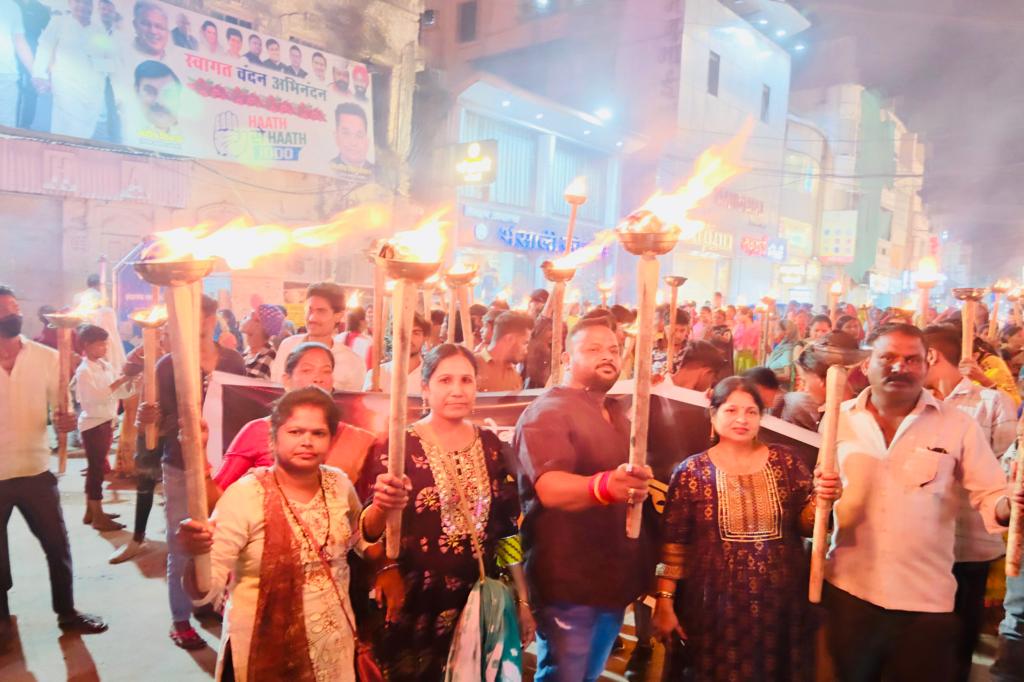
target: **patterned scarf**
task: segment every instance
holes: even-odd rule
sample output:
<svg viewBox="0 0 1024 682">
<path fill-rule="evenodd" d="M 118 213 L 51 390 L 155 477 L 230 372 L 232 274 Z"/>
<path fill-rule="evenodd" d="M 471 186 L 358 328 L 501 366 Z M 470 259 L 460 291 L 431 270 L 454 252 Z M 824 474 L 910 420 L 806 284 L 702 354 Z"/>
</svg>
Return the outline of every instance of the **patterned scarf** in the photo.
<svg viewBox="0 0 1024 682">
<path fill-rule="evenodd" d="M 266 467 L 254 471 L 264 490 L 265 539 L 261 561 L 259 591 L 248 663 L 248 677 L 251 682 L 286 680 L 290 682 L 315 682 L 315 676 L 309 655 L 303 608 L 304 573 L 296 559 L 300 556 L 300 548 L 286 516 L 283 500 L 270 472 Z"/>
</svg>

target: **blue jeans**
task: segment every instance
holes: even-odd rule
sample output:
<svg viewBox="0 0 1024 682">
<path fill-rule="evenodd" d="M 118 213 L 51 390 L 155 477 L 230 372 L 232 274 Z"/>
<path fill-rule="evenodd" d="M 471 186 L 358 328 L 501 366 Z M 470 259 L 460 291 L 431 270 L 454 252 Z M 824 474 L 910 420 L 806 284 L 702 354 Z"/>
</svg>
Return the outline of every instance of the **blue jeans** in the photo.
<svg viewBox="0 0 1024 682">
<path fill-rule="evenodd" d="M 171 614 L 173 622 L 186 622 L 190 620 L 193 604 L 182 585 L 182 577 L 190 557 L 179 544 L 176 538 L 176 532 L 181 522 L 188 517 L 186 480 L 184 470 L 165 463 L 162 466 L 166 521 L 166 540 L 168 549 L 167 568 L 167 579 Z"/>
<path fill-rule="evenodd" d="M 593 682 L 601 675 L 623 622 L 625 609 L 612 610 L 582 605 L 554 604 L 540 608 L 536 614 L 537 628 L 537 670 L 534 678 L 535 682 Z"/>
<path fill-rule="evenodd" d="M 990 670 L 992 680 L 996 682 L 1015 682 L 1024 680 L 1024 575 L 1006 579 L 1006 593 L 1004 601 L 1005 616 L 999 627 L 999 647 L 996 660 Z"/>
</svg>

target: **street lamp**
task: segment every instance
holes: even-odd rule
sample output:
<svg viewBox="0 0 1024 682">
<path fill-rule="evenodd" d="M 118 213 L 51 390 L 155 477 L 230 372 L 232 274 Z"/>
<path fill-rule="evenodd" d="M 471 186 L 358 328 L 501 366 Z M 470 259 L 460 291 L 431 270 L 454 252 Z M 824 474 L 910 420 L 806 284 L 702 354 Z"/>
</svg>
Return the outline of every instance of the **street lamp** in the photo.
<svg viewBox="0 0 1024 682">
<path fill-rule="evenodd" d="M 998 325 L 1000 296 L 1009 292 L 1012 287 L 1012 283 L 1009 279 L 1001 278 L 990 287 L 994 297 L 992 309 L 989 321 L 988 338 L 991 343 L 995 343 L 998 338 L 999 323 Z"/>
</svg>

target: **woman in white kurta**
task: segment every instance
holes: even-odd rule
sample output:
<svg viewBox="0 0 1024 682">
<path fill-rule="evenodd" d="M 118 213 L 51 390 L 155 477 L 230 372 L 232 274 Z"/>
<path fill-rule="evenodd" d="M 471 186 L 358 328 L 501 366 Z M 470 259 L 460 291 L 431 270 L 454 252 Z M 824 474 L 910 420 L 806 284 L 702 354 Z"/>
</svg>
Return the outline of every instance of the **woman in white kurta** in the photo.
<svg viewBox="0 0 1024 682">
<path fill-rule="evenodd" d="M 186 587 L 199 604 L 209 602 L 226 589 L 230 592 L 216 678 L 232 679 L 226 670 L 228 664 L 235 680 L 289 679 L 303 681 L 354 680 L 354 619 L 348 599 L 349 568 L 346 559 L 349 549 L 364 550 L 382 535 L 386 511 L 403 509 L 409 496 L 403 480 L 384 474 L 378 478 L 374 487 L 384 495 L 364 511 L 351 483 L 342 471 L 323 465 L 339 416 L 335 403 L 321 388 L 309 387 L 289 392 L 277 403 L 271 416 L 271 443 L 275 457 L 274 466 L 256 469 L 229 487 L 219 501 L 208 528 L 190 519 L 183 523 L 178 535 L 193 554 L 210 551 L 212 564 L 210 590 L 201 595 L 195 587 L 194 566 L 186 572 Z"/>
</svg>

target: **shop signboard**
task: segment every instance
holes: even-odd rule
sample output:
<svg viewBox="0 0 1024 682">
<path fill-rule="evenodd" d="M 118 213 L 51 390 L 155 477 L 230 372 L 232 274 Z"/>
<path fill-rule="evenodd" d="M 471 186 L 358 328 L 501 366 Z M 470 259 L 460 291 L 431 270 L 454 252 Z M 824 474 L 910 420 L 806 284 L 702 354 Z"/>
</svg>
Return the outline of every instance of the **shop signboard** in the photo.
<svg viewBox="0 0 1024 682">
<path fill-rule="evenodd" d="M 498 145 L 497 140 L 489 139 L 454 145 L 452 166 L 456 177 L 456 184 L 462 186 L 488 185 L 494 182 L 496 178 L 498 162 Z"/>
</svg>

